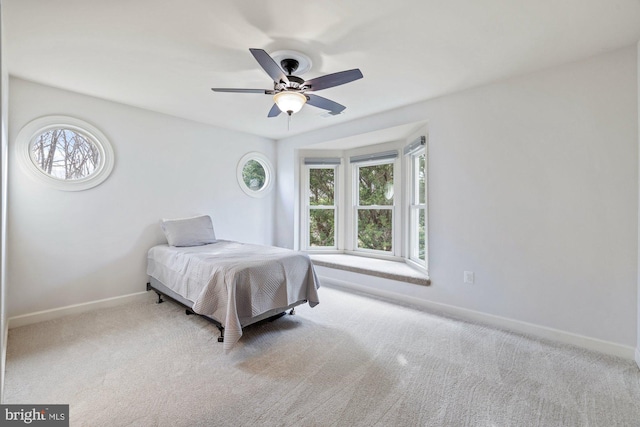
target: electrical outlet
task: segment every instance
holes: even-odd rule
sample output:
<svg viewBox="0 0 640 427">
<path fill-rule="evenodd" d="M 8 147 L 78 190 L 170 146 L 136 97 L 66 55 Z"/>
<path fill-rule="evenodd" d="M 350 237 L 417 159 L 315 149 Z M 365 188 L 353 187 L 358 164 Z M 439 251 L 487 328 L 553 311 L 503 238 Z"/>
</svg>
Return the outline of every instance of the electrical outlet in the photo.
<svg viewBox="0 0 640 427">
<path fill-rule="evenodd" d="M 474 272 L 470 271 L 464 271 L 464 283 L 474 284 Z"/>
</svg>

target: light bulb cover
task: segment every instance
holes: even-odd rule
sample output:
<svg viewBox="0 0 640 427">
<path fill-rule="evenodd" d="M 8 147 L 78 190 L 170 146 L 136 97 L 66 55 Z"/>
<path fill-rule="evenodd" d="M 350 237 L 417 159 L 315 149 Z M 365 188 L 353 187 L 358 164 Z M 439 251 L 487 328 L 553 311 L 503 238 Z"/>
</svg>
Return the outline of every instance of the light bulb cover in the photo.
<svg viewBox="0 0 640 427">
<path fill-rule="evenodd" d="M 274 101 L 282 112 L 289 114 L 293 114 L 299 112 L 302 107 L 303 107 L 307 100 L 306 96 L 300 92 L 286 91 L 282 91 L 274 95 Z"/>
</svg>

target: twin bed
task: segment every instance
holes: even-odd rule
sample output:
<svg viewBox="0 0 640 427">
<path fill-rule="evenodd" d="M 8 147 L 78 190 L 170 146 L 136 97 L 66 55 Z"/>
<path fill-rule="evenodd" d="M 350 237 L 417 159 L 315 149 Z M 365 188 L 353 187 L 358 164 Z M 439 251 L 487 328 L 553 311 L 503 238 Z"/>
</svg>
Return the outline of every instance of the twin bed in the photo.
<svg viewBox="0 0 640 427">
<path fill-rule="evenodd" d="M 169 244 L 155 246 L 148 251 L 147 273 L 149 277 L 148 290 L 153 289 L 158 295 L 158 302 L 162 302 L 162 297 L 166 296 L 186 306 L 188 314 L 193 313 L 204 316 L 215 324 L 221 332 L 219 340 L 224 342 L 223 347 L 225 351 L 230 350 L 242 335 L 242 328 L 262 320 L 280 315 L 305 302 L 312 307 L 319 303 L 317 290 L 319 285 L 312 263 L 306 254 L 292 250 L 216 239 L 209 216 L 163 221 L 162 226 Z"/>
</svg>

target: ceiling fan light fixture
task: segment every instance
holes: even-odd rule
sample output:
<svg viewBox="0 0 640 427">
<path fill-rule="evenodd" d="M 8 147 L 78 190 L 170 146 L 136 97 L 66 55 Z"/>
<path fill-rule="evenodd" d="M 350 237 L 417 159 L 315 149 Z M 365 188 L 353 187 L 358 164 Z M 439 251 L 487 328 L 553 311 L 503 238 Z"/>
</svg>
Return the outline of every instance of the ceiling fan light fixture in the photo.
<svg viewBox="0 0 640 427">
<path fill-rule="evenodd" d="M 274 101 L 278 107 L 281 111 L 290 115 L 299 112 L 304 105 L 307 101 L 306 96 L 301 93 L 297 92 L 287 91 L 283 91 L 274 95 Z"/>
<path fill-rule="evenodd" d="M 266 116 L 270 118 L 277 117 L 284 111 L 289 116 L 300 111 L 305 104 L 328 111 L 332 115 L 340 114 L 346 107 L 338 103 L 314 94 L 315 93 L 306 94 L 305 91 L 314 92 L 345 84 L 363 78 L 362 72 L 358 69 L 353 69 L 325 75 L 306 80 L 292 74 L 295 72 L 299 74 L 303 71 L 307 71 L 311 64 L 310 59 L 304 55 L 290 51 L 284 51 L 278 52 L 280 64 L 263 49 L 250 48 L 250 51 L 260 66 L 273 79 L 273 89 L 217 88 L 211 88 L 215 92 L 254 93 L 258 94 L 273 95 L 274 103 Z"/>
</svg>

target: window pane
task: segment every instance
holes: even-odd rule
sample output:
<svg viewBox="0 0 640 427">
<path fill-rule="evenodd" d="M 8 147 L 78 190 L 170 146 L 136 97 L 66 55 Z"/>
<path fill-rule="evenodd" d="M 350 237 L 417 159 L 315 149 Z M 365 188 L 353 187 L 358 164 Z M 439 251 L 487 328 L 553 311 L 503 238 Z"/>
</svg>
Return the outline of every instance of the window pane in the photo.
<svg viewBox="0 0 640 427">
<path fill-rule="evenodd" d="M 264 167 L 259 161 L 255 160 L 248 160 L 243 167 L 242 172 L 243 181 L 249 189 L 254 191 L 258 191 L 264 187 L 266 179 L 266 172 Z"/>
<path fill-rule="evenodd" d="M 36 137 L 31 146 L 31 152 L 33 161 L 40 170 L 53 177 L 63 180 L 75 180 L 90 177 L 101 164 L 100 152 L 96 144 L 86 136 L 73 130 L 62 128 L 56 128 L 42 133 Z"/>
<path fill-rule="evenodd" d="M 359 167 L 359 205 L 363 206 L 378 205 L 393 205 L 393 163 Z"/>
<path fill-rule="evenodd" d="M 334 209 L 309 209 L 309 229 L 310 233 L 309 238 L 309 246 L 327 246 L 331 247 L 335 246 L 335 220 Z"/>
<path fill-rule="evenodd" d="M 312 206 L 322 205 L 326 206 L 330 206 L 334 205 L 334 201 L 335 169 L 331 168 L 313 168 L 309 170 L 309 177 L 310 181 L 309 188 L 309 204 Z"/>
<path fill-rule="evenodd" d="M 427 260 L 426 259 L 426 236 L 425 217 L 426 209 L 419 209 L 418 220 L 418 258 L 423 261 Z"/>
<path fill-rule="evenodd" d="M 417 169 L 416 173 L 418 182 L 417 185 L 418 195 L 417 199 L 419 204 L 424 204 L 425 202 L 425 155 L 424 153 L 417 157 Z"/>
<path fill-rule="evenodd" d="M 388 251 L 392 250 L 392 209 L 360 209 L 358 212 L 358 248 Z"/>
</svg>

